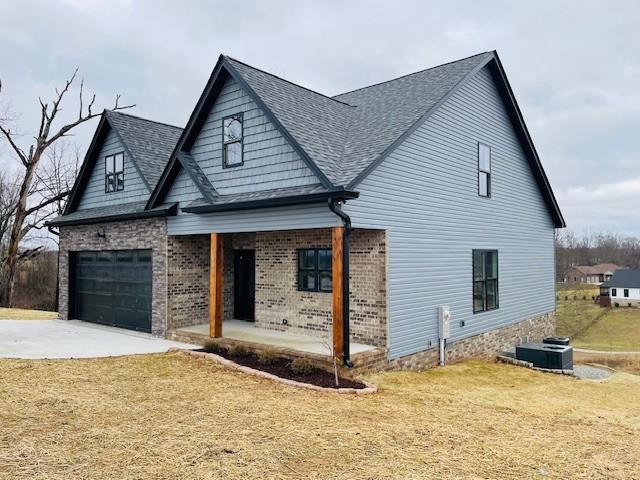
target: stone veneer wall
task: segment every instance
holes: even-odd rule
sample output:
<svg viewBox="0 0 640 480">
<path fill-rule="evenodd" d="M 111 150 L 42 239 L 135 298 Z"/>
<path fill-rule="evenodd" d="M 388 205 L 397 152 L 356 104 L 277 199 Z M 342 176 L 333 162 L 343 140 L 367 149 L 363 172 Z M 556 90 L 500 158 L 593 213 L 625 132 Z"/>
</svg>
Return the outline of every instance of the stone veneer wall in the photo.
<svg viewBox="0 0 640 480">
<path fill-rule="evenodd" d="M 542 315 L 478 335 L 467 338 L 448 344 L 446 348 L 446 363 L 452 363 L 473 358 L 491 358 L 503 351 L 512 349 L 516 344 L 530 342 L 539 342 L 545 337 L 555 334 L 556 317 L 554 312 Z M 435 347 L 412 355 L 395 359 L 389 361 L 389 368 L 400 368 L 417 369 L 435 367 L 439 361 L 439 348 Z"/>
<path fill-rule="evenodd" d="M 166 320 L 167 316 L 166 305 L 167 286 L 166 277 L 167 252 L 166 235 L 166 221 L 163 217 L 88 225 L 72 226 L 64 226 L 60 228 L 59 249 L 59 317 L 66 320 L 69 316 L 69 252 L 86 250 L 91 251 L 109 250 L 152 249 L 152 333 L 156 335 L 164 335 L 166 330 Z M 98 232 L 104 232 L 105 237 L 98 236 Z"/>
<path fill-rule="evenodd" d="M 210 252 L 210 235 L 192 235 L 188 236 L 167 236 L 167 253 L 168 257 L 167 276 L 167 288 L 168 292 L 167 303 L 168 318 L 167 325 L 167 330 L 201 324 L 209 322 L 209 274 Z"/>
</svg>

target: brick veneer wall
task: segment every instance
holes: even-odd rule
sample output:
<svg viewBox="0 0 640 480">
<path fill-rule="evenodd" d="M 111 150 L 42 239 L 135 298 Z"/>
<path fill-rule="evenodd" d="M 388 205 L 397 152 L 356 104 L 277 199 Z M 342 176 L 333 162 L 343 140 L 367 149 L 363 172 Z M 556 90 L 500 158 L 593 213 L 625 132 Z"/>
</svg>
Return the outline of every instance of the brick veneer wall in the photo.
<svg viewBox="0 0 640 480">
<path fill-rule="evenodd" d="M 301 292 L 297 290 L 297 249 L 310 247 L 331 248 L 331 231 L 327 229 L 228 234 L 224 236 L 223 299 L 224 320 L 233 320 L 234 280 L 233 250 L 254 249 L 256 265 L 255 318 L 256 326 L 260 328 L 288 331 L 329 338 L 332 322 L 332 294 L 322 292 Z M 384 232 L 355 229 L 352 234 L 350 276 L 351 282 L 350 308 L 352 341 L 386 347 L 387 332 L 386 277 L 386 241 Z M 209 235 L 168 237 L 168 329 L 174 329 L 208 322 L 209 280 Z"/>
<path fill-rule="evenodd" d="M 60 228 L 59 249 L 59 318 L 68 320 L 69 308 L 69 251 L 91 250 L 93 251 L 108 250 L 152 249 L 152 332 L 156 335 L 164 335 L 166 330 L 166 294 L 167 290 L 166 273 L 167 254 L 166 233 L 166 220 L 162 218 L 152 218 L 90 225 L 72 226 L 64 226 Z M 98 236 L 98 232 L 104 232 L 104 238 Z"/>
<path fill-rule="evenodd" d="M 190 326 L 209 322 L 209 274 L 210 252 L 210 235 L 192 235 L 188 236 L 167 236 L 167 253 L 168 257 L 167 276 L 167 288 L 168 292 L 167 303 L 168 318 L 167 325 L 168 330 Z"/>
<path fill-rule="evenodd" d="M 516 344 L 530 342 L 540 342 L 543 338 L 554 334 L 556 322 L 555 311 L 494 330 L 477 335 L 448 344 L 446 350 L 446 363 L 452 363 L 473 358 L 491 358 L 503 351 L 513 349 Z M 403 368 L 414 369 L 435 367 L 439 361 L 439 352 L 437 347 L 414 354 L 391 360 L 388 366 L 392 368 Z"/>
<path fill-rule="evenodd" d="M 297 250 L 301 248 L 331 248 L 331 231 L 326 228 L 282 232 L 261 232 L 255 234 L 256 264 L 256 325 L 262 328 L 290 331 L 318 336 L 328 337 L 332 323 L 332 294 L 324 292 L 305 292 L 297 290 Z M 386 277 L 386 237 L 383 231 L 357 229 L 352 232 L 350 251 L 350 320 L 352 341 L 386 347 L 387 333 Z M 287 320 L 287 325 L 283 325 L 283 319 Z"/>
</svg>

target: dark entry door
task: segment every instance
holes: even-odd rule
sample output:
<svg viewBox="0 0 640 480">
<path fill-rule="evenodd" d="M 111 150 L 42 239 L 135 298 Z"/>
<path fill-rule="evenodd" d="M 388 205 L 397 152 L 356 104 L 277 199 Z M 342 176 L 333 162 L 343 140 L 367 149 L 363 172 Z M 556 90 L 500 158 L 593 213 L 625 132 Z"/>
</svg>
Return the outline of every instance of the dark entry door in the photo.
<svg viewBox="0 0 640 480">
<path fill-rule="evenodd" d="M 234 250 L 234 318 L 243 320 L 254 321 L 255 301 L 255 250 Z"/>
<path fill-rule="evenodd" d="M 124 250 L 120 251 L 83 251 L 73 253 L 71 257 L 71 318 L 147 332 L 151 332 L 152 276 L 152 259 L 151 250 Z"/>
</svg>

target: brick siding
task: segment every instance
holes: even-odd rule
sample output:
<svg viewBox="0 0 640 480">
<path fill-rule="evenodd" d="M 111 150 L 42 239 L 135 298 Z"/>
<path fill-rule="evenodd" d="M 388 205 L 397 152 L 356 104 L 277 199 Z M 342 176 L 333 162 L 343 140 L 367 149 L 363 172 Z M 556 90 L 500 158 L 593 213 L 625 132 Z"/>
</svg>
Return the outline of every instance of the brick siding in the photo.
<svg viewBox="0 0 640 480">
<path fill-rule="evenodd" d="M 166 220 L 162 218 L 152 218 L 90 225 L 70 226 L 60 227 L 59 250 L 59 318 L 68 320 L 69 312 L 69 252 L 84 251 L 147 249 L 152 249 L 152 333 L 161 336 L 165 335 L 167 314 L 166 307 L 167 284 L 166 279 L 167 248 L 166 241 Z M 104 232 L 104 237 L 97 235 Z"/>
</svg>

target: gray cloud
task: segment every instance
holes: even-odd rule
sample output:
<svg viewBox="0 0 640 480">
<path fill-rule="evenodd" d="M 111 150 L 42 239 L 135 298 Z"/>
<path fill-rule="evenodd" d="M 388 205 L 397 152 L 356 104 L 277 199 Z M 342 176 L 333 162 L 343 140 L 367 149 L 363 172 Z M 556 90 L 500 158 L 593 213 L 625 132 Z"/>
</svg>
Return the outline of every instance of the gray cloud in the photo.
<svg viewBox="0 0 640 480">
<path fill-rule="evenodd" d="M 223 2 L 198 1 L 68 0 L 44 2 L 28 1 L 0 3 L 0 76 L 4 85 L 4 97 L 11 98 L 13 110 L 21 113 L 20 126 L 26 133 L 37 120 L 37 95 L 48 96 L 78 65 L 89 87 L 97 93 L 102 106 L 110 106 L 114 93 L 122 93 L 124 102 L 137 103 L 136 114 L 183 126 L 220 53 L 225 53 L 319 91 L 334 94 L 486 50 L 498 50 L 570 227 L 576 231 L 605 230 L 640 235 L 640 225 L 634 212 L 640 200 L 640 169 L 636 168 L 640 146 L 640 106 L 637 25 L 640 18 L 640 6 L 635 2 L 565 1 L 561 2 L 465 1 L 437 2 L 413 1 L 245 1 Z M 95 125 L 86 126 L 78 135 L 78 141 L 86 145 Z M 6 151 L 0 147 L 1 161 L 7 162 Z"/>
</svg>

